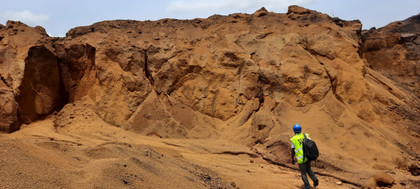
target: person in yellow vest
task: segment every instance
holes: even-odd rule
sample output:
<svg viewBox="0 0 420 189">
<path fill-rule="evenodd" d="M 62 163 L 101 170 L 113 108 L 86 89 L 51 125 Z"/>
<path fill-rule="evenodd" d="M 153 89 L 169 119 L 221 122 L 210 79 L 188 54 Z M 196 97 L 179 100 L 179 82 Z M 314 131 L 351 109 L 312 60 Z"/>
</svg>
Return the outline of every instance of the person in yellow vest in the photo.
<svg viewBox="0 0 420 189">
<path fill-rule="evenodd" d="M 292 151 L 291 149 L 292 155 L 292 163 L 294 166 L 295 162 L 295 156 L 300 169 L 302 180 L 303 180 L 305 189 L 309 189 L 311 188 L 307 178 L 307 174 L 309 175 L 312 180 L 314 184 L 314 187 L 318 186 L 319 182 L 317 178 L 311 168 L 311 161 L 304 157 L 303 148 L 303 143 L 304 137 L 303 133 L 301 133 L 302 128 L 299 124 L 295 124 L 293 127 L 293 132 L 294 130 L 295 136 L 294 136 L 290 139 L 292 144 L 291 143 Z M 310 139 L 308 134 L 306 134 L 307 138 Z"/>
</svg>

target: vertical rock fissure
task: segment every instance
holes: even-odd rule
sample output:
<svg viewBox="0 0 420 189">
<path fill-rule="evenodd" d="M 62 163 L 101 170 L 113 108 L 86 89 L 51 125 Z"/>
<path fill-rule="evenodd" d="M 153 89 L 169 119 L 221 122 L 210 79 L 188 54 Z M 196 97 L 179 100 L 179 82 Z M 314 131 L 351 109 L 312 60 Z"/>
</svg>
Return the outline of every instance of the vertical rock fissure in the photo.
<svg viewBox="0 0 420 189">
<path fill-rule="evenodd" d="M 243 70 L 245 66 L 245 62 L 243 62 L 238 69 L 237 76 L 238 74 L 238 90 L 241 91 L 241 83 L 242 77 L 241 79 L 242 75 L 242 70 Z M 238 95 L 235 102 L 235 108 L 237 108 L 239 104 L 239 101 L 241 96 L 241 92 L 238 92 Z"/>
<path fill-rule="evenodd" d="M 329 72 L 324 65 L 324 63 L 320 62 L 320 63 L 323 67 L 326 72 L 327 75 L 329 79 L 331 84 L 331 88 L 333 93 L 337 100 L 338 100 L 344 104 L 344 102 L 342 98 L 336 93 L 336 84 L 334 84 L 335 79 L 333 78 L 332 77 Z"/>
<path fill-rule="evenodd" d="M 3 82 L 8 88 L 12 89 L 10 85 L 9 83 L 8 85 L 8 83 L 4 77 L 0 74 L 0 77 Z M 12 92 L 14 93 L 13 89 Z"/>
<path fill-rule="evenodd" d="M 57 111 L 60 111 L 66 104 L 70 102 L 70 97 L 69 93 L 66 89 L 65 85 L 65 81 L 63 77 L 63 71 L 61 66 L 60 65 L 60 64 L 62 60 L 59 58 L 57 58 L 58 69 L 59 77 L 60 89 L 59 89 L 61 96 L 61 104 L 57 109 Z"/>
<path fill-rule="evenodd" d="M 336 93 L 336 89 L 335 78 L 333 78 L 330 74 L 328 70 L 325 66 L 324 63 L 318 60 L 318 61 L 322 67 L 323 67 L 326 72 L 327 75 L 329 79 L 331 84 L 331 88 L 333 93 L 337 100 L 344 104 L 344 102 L 342 98 Z M 327 57 L 325 56 L 320 54 L 315 51 L 315 50 L 308 48 L 308 47 L 307 43 L 303 48 L 312 55 L 316 57 L 318 56 Z"/>
<path fill-rule="evenodd" d="M 144 58 L 144 67 L 145 77 L 149 80 L 150 84 L 154 85 L 153 84 L 153 79 L 150 73 L 149 66 L 147 51 L 148 50 L 143 50 Z"/>
<path fill-rule="evenodd" d="M 216 104 L 219 92 L 219 90 L 217 90 L 214 94 L 212 101 L 212 116 L 215 117 L 216 117 Z"/>
<path fill-rule="evenodd" d="M 258 79 L 258 92 L 256 96 L 259 100 L 259 105 L 257 109 L 256 108 L 255 112 L 258 112 L 262 106 L 264 102 L 264 91 L 263 86 L 262 86 L 264 82 L 263 83 L 263 79 L 262 76 L 259 76 Z"/>
</svg>

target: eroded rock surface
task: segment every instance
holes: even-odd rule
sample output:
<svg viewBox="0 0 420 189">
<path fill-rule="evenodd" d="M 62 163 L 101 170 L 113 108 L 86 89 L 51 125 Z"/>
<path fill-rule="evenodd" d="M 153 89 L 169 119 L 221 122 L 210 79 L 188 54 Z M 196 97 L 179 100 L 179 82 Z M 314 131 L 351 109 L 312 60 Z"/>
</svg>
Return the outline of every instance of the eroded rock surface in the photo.
<svg viewBox="0 0 420 189">
<path fill-rule="evenodd" d="M 420 94 L 420 61 L 419 63 L 420 55 L 420 15 L 416 15 L 405 20 L 393 22 L 382 28 L 377 29 L 373 28 L 367 31 L 363 35 L 363 50 L 370 67 L 380 71 L 385 75 L 403 87 L 413 92 L 418 98 Z"/>
<path fill-rule="evenodd" d="M 106 21 L 70 30 L 64 38 L 50 38 L 41 27 L 29 27 L 19 22 L 10 22 L 4 27 L 0 27 L 0 98 L 1 130 L 8 132 L 17 130 L 22 123 L 31 123 L 59 111 L 56 121 L 59 129 L 74 126 L 74 115 L 91 116 L 113 125 L 134 132 L 165 138 L 221 138 L 245 145 L 272 162 L 283 163 L 287 161 L 292 124 L 301 123 L 322 148 L 323 154 L 319 161 L 321 168 L 340 172 L 355 173 L 361 170 L 390 169 L 397 166 L 401 169 L 407 169 L 411 162 L 418 159 L 420 106 L 418 83 L 418 15 L 405 21 L 393 23 L 384 28 L 362 33 L 360 21 L 346 21 L 297 6 L 290 6 L 287 14 L 272 13 L 263 8 L 252 14 L 215 15 L 205 19 L 182 20 L 166 19 L 155 21 Z M 88 124 L 88 118 L 79 124 Z M 88 106 L 85 114 L 84 103 Z"/>
</svg>

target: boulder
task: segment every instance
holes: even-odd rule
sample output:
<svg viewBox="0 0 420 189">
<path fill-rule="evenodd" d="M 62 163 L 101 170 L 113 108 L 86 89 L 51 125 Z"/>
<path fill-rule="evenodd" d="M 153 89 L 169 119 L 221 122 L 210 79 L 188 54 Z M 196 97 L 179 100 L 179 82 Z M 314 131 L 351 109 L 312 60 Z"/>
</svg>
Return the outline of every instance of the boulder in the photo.
<svg viewBox="0 0 420 189">
<path fill-rule="evenodd" d="M 287 14 L 295 13 L 298 14 L 307 14 L 311 12 L 311 10 L 295 5 L 292 5 L 288 7 L 288 11 Z"/>
<path fill-rule="evenodd" d="M 414 164 L 414 163 L 410 165 L 408 169 L 408 170 L 411 174 L 411 175 L 415 176 L 419 176 L 420 174 L 420 166 L 418 164 Z"/>
<path fill-rule="evenodd" d="M 386 173 L 379 173 L 374 176 L 374 180 L 377 186 L 380 187 L 392 186 L 395 182 L 395 179 L 393 177 Z"/>
<path fill-rule="evenodd" d="M 268 13 L 267 9 L 264 7 L 262 7 L 262 8 L 256 11 L 256 13 L 255 11 L 253 15 L 258 16 L 256 17 L 261 17 L 267 15 Z"/>
</svg>

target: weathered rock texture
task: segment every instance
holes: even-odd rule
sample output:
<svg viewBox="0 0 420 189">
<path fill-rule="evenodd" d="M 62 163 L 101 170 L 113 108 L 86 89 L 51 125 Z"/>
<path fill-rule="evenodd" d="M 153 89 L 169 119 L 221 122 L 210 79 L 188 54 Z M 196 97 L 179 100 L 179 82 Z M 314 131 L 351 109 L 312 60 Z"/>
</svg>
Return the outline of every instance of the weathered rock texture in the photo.
<svg viewBox="0 0 420 189">
<path fill-rule="evenodd" d="M 405 20 L 391 23 L 383 28 L 377 29 L 373 28 L 367 31 L 363 35 L 363 50 L 370 67 L 379 71 L 396 82 L 402 87 L 415 93 L 418 99 L 420 96 L 420 61 L 419 63 L 420 55 L 420 15 L 416 15 Z"/>
<path fill-rule="evenodd" d="M 365 32 L 362 37 L 363 41 L 362 49 L 367 60 L 368 66 L 377 71 L 389 79 L 405 93 L 412 96 L 400 98 L 404 101 L 410 101 L 410 104 L 414 109 L 407 107 L 403 107 L 396 105 L 391 106 L 390 109 L 399 114 L 404 118 L 414 121 L 414 125 L 408 124 L 408 127 L 418 133 L 419 131 L 420 119 L 418 116 L 420 104 L 418 100 L 420 97 L 420 27 L 420 15 L 416 15 L 402 21 L 393 22 L 382 28 L 378 29 L 373 28 Z M 389 91 L 395 95 L 399 96 L 395 91 L 393 87 L 389 87 Z M 418 99 L 416 100 L 407 100 L 409 99 Z"/>
<path fill-rule="evenodd" d="M 18 130 L 21 123 L 29 123 L 49 114 L 56 108 L 60 106 L 60 99 L 62 96 L 59 92 L 62 85 L 60 83 L 61 74 L 59 72 L 56 56 L 43 45 L 51 45 L 50 39 L 43 28 L 39 27 L 32 28 L 22 23 L 18 22 L 9 21 L 5 27 L 1 29 L 0 40 L 1 45 L 0 50 L 0 72 L 2 83 L 2 97 L 4 100 L 0 109 L 4 110 L 2 114 L 1 130 L 8 132 Z"/>
<path fill-rule="evenodd" d="M 91 108 L 103 121 L 134 132 L 168 138 L 221 138 L 249 146 L 266 159 L 280 163 L 288 161 L 291 130 L 291 124 L 301 123 L 305 132 L 309 132 L 321 147 L 320 167 L 333 171 L 352 173 L 362 170 L 386 169 L 397 166 L 406 170 L 419 151 L 419 120 L 420 116 L 418 74 L 418 18 L 414 17 L 402 22 L 392 24 L 383 29 L 368 31 L 362 36 L 360 21 L 346 21 L 297 6 L 290 6 L 287 14 L 278 14 L 262 9 L 251 15 L 245 14 L 217 15 L 204 19 L 182 20 L 164 19 L 156 21 L 131 21 L 123 20 L 99 22 L 89 26 L 75 28 L 69 31 L 65 38 L 50 38 L 41 27 L 32 28 L 18 22 L 8 22 L 4 28 L 0 28 L 0 72 L 2 79 L 0 86 L 0 113 L 2 117 L 0 128 L 7 132 L 19 129 L 19 125 L 41 119 L 67 104 L 89 99 Z M 57 127 L 66 127 L 66 114 L 58 114 Z"/>
</svg>

